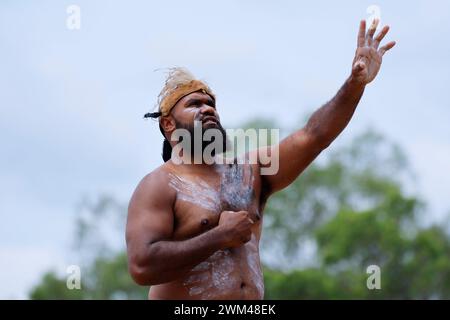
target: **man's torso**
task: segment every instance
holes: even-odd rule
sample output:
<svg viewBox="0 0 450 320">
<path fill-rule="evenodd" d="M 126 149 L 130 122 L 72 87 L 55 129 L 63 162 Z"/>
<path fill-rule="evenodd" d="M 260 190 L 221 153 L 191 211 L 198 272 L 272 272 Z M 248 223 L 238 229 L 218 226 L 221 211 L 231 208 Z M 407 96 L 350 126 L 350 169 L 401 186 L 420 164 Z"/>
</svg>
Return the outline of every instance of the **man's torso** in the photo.
<svg viewBox="0 0 450 320">
<path fill-rule="evenodd" d="M 173 241 L 182 241 L 196 236 L 218 225 L 221 211 L 248 211 L 251 218 L 255 223 L 252 229 L 252 236 L 250 241 L 240 247 L 221 250 L 217 251 L 206 260 L 198 264 L 184 277 L 168 283 L 152 286 L 149 293 L 149 299 L 263 299 L 264 287 L 259 255 L 259 243 L 262 226 L 262 212 L 265 204 L 261 200 L 261 181 L 258 165 L 216 165 L 214 170 L 194 174 L 168 162 L 157 170 L 165 171 L 167 182 L 177 192 L 173 206 L 174 216 L 174 224 Z"/>
</svg>

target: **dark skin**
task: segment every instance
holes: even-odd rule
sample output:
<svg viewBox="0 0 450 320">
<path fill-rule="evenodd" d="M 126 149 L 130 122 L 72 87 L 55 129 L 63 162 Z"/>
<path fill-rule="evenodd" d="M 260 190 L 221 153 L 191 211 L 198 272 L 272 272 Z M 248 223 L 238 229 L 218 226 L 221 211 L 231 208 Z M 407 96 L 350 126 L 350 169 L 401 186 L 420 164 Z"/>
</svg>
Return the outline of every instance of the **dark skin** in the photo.
<svg viewBox="0 0 450 320">
<path fill-rule="evenodd" d="M 377 21 L 366 31 L 365 21 L 361 21 L 355 57 L 353 61 L 351 74 L 339 91 L 332 99 L 313 114 L 305 126 L 281 141 L 279 145 L 279 171 L 272 175 L 260 175 L 262 164 L 258 163 L 246 165 L 245 172 L 250 172 L 253 178 L 249 184 L 252 192 L 251 200 L 238 207 L 227 199 L 227 188 L 238 188 L 240 184 L 221 187 L 220 165 L 194 164 L 176 165 L 170 160 L 143 178 L 137 187 L 130 201 L 126 237 L 130 274 L 139 285 L 152 285 L 149 295 L 149 299 L 263 299 L 263 286 L 259 260 L 259 247 L 265 203 L 271 195 L 292 183 L 316 157 L 339 135 L 349 122 L 364 91 L 366 85 L 374 79 L 379 71 L 383 54 L 394 46 L 396 42 L 390 42 L 379 48 L 379 44 L 388 31 L 387 25 L 374 37 Z M 176 128 L 175 119 L 180 123 L 191 124 L 196 119 L 201 121 L 205 129 L 217 127 L 220 119 L 211 96 L 200 92 L 195 92 L 184 97 L 176 104 L 169 115 L 160 119 L 160 123 L 168 138 Z M 184 190 L 175 189 L 171 183 L 174 176 L 181 177 L 186 181 L 191 181 L 196 189 L 195 181 L 202 181 L 218 194 L 217 209 L 207 208 L 183 195 Z"/>
</svg>

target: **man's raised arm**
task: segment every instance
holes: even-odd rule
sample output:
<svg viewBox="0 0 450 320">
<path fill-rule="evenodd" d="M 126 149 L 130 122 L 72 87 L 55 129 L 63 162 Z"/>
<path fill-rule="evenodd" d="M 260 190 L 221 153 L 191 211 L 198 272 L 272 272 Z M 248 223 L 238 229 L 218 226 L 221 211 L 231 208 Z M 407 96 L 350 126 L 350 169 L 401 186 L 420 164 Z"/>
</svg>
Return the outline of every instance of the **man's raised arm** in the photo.
<svg viewBox="0 0 450 320">
<path fill-rule="evenodd" d="M 376 18 L 366 33 L 366 20 L 360 21 L 356 53 L 353 61 L 351 74 L 339 91 L 330 101 L 314 112 L 304 128 L 295 132 L 286 138 L 278 144 L 279 152 L 279 169 L 276 174 L 263 176 L 264 183 L 267 196 L 287 186 L 295 180 L 298 176 L 343 130 L 348 124 L 364 91 L 365 85 L 371 82 L 376 76 L 380 68 L 383 54 L 395 45 L 395 42 L 390 42 L 379 48 L 379 44 L 389 30 L 388 26 L 384 26 L 374 39 L 374 35 L 378 22 Z M 268 150 L 275 150 L 272 146 Z"/>
<path fill-rule="evenodd" d="M 137 283 L 143 285 L 153 285 L 172 281 L 183 276 L 195 266 L 205 260 L 217 250 L 240 246 L 251 239 L 251 227 L 253 222 L 246 211 L 233 212 L 227 211 L 221 213 L 218 226 L 193 238 L 181 241 L 172 241 L 174 229 L 174 218 L 173 205 L 176 194 L 170 187 L 163 173 L 157 172 L 145 177 L 139 184 L 130 200 L 126 234 L 128 261 L 130 274 Z"/>
</svg>

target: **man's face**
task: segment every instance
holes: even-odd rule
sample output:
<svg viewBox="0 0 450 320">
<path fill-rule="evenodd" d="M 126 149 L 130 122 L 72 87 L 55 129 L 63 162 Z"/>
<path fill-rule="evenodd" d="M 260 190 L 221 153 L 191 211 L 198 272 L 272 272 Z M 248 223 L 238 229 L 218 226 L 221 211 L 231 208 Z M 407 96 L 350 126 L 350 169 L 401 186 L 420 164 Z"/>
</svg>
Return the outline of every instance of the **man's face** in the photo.
<svg viewBox="0 0 450 320">
<path fill-rule="evenodd" d="M 226 133 L 220 122 L 220 118 L 216 109 L 214 99 L 207 94 L 200 92 L 194 92 L 180 99 L 171 111 L 171 115 L 175 123 L 176 129 L 185 129 L 189 131 L 191 135 L 191 140 L 193 143 L 194 127 L 194 121 L 199 121 L 202 125 L 202 135 L 208 129 L 215 129 L 220 131 L 223 141 L 223 149 L 225 152 L 227 144 Z M 204 150 L 211 142 L 204 140 L 202 149 Z"/>
<path fill-rule="evenodd" d="M 215 106 L 215 102 L 212 97 L 207 94 L 200 92 L 195 92 L 186 96 L 179 100 L 172 110 L 171 114 L 177 124 L 179 124 L 185 128 L 194 126 L 194 121 L 201 121 L 203 129 L 214 128 L 221 129 L 220 119 Z"/>
</svg>

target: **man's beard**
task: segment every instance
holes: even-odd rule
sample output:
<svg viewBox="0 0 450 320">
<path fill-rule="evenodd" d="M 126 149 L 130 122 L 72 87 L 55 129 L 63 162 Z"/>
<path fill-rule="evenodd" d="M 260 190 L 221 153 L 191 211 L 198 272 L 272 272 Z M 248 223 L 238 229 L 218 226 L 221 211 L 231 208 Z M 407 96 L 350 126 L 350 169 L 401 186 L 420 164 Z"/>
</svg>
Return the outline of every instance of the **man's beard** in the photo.
<svg viewBox="0 0 450 320">
<path fill-rule="evenodd" d="M 193 123 L 186 124 L 178 121 L 174 119 L 175 121 L 176 129 L 184 129 L 188 131 L 190 135 L 191 139 L 191 144 L 190 148 L 193 156 L 195 153 L 195 134 L 196 130 L 201 132 L 201 148 L 202 156 L 206 147 L 214 143 L 218 145 L 212 149 L 211 156 L 215 156 L 217 151 L 226 152 L 230 144 L 226 132 L 222 126 L 218 121 L 215 127 L 209 128 L 204 128 L 203 123 L 201 123 L 201 130 L 195 128 Z M 203 138 L 205 134 L 209 130 L 218 130 L 220 134 L 221 140 L 221 145 L 218 144 L 220 141 L 216 143 L 215 140 L 215 135 L 212 135 L 211 141 L 205 141 Z M 179 142 L 183 141 L 181 136 Z"/>
</svg>

